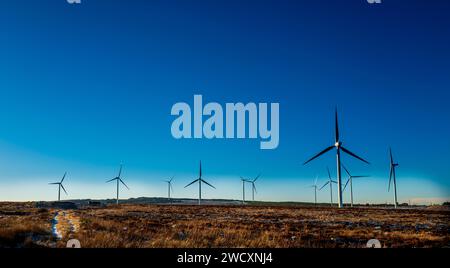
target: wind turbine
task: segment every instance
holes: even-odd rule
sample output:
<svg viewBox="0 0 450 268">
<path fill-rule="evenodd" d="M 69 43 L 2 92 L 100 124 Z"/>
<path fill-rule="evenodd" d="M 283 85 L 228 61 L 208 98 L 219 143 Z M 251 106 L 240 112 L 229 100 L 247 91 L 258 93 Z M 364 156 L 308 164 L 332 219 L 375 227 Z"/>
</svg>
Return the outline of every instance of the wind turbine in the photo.
<svg viewBox="0 0 450 268">
<path fill-rule="evenodd" d="M 260 178 L 261 174 L 259 174 L 256 178 L 251 181 L 247 181 L 252 184 L 252 201 L 255 201 L 254 198 L 255 193 L 257 193 L 256 187 L 255 185 L 256 181 Z"/>
<path fill-rule="evenodd" d="M 129 191 L 129 188 L 124 182 L 121 178 L 122 166 L 122 164 L 120 164 L 120 168 L 119 171 L 118 176 L 106 182 L 107 183 L 111 182 L 115 180 L 116 180 L 117 185 L 116 199 L 116 203 L 118 206 L 119 202 L 119 182 L 121 182 Z"/>
<path fill-rule="evenodd" d="M 397 196 L 396 179 L 396 175 L 395 168 L 400 165 L 399 164 L 394 162 L 394 161 L 391 148 L 389 148 L 390 158 L 390 175 L 389 180 L 388 193 L 390 190 L 391 185 L 391 181 L 393 182 L 394 192 L 394 207 L 397 208 L 398 204 L 397 200 Z"/>
<path fill-rule="evenodd" d="M 314 184 L 310 186 L 310 187 L 314 188 L 314 204 L 317 205 L 317 189 L 318 187 L 317 182 L 317 178 L 318 180 L 317 175 L 314 181 Z"/>
<path fill-rule="evenodd" d="M 254 201 L 254 196 L 257 192 L 256 188 L 255 183 L 259 178 L 262 175 L 260 174 L 252 180 L 248 180 L 243 178 L 244 177 L 240 177 L 243 184 L 243 204 L 245 201 L 245 182 L 253 184 L 252 185 L 252 201 Z"/>
<path fill-rule="evenodd" d="M 342 146 L 342 143 L 339 136 L 338 117 L 337 107 L 335 113 L 335 141 L 334 145 L 328 147 L 314 156 L 303 164 L 304 165 L 305 165 L 315 159 L 329 151 L 333 149 L 334 148 L 336 148 L 337 170 L 338 197 L 338 204 L 339 208 L 342 208 L 343 206 L 342 192 L 341 171 L 340 156 L 341 150 L 349 155 L 362 161 L 368 164 L 370 163 L 353 153 L 349 150 Z"/>
<path fill-rule="evenodd" d="M 172 203 L 171 196 L 171 191 L 173 192 L 172 182 L 174 178 L 175 177 L 172 177 L 168 180 L 164 180 L 164 182 L 168 183 L 168 198 L 170 202 L 171 203 Z"/>
<path fill-rule="evenodd" d="M 333 203 L 333 196 L 332 185 L 333 183 L 337 183 L 337 182 L 332 180 L 330 172 L 328 166 L 327 169 L 329 180 L 318 190 L 321 191 L 325 186 L 329 185 L 330 187 L 330 204 L 332 207 Z"/>
<path fill-rule="evenodd" d="M 351 203 L 351 207 L 353 207 L 353 190 L 352 183 L 354 178 L 366 178 L 370 176 L 352 176 L 350 173 L 342 163 L 342 166 L 349 177 L 343 189 L 344 192 L 349 182 L 350 184 L 350 189 Z"/>
<path fill-rule="evenodd" d="M 48 183 L 51 185 L 58 185 L 58 203 L 60 200 L 60 190 L 63 189 L 63 190 L 66 194 L 67 196 L 67 193 L 62 183 L 63 183 L 64 180 L 66 176 L 67 172 L 65 172 L 61 180 L 61 181 L 53 183 Z"/>
<path fill-rule="evenodd" d="M 240 177 L 242 182 L 242 188 L 243 186 L 242 191 L 243 191 L 242 196 L 242 204 L 245 204 L 245 183 L 248 182 L 250 183 L 250 181 L 245 179 L 242 177 Z"/>
<path fill-rule="evenodd" d="M 210 184 L 202 178 L 202 170 L 201 161 L 200 161 L 199 178 L 190 183 L 183 188 L 186 188 L 193 184 L 197 182 L 199 183 L 199 192 L 198 205 L 201 205 L 201 187 L 202 183 L 204 183 L 209 186 L 215 189 L 217 189 L 212 185 Z"/>
</svg>

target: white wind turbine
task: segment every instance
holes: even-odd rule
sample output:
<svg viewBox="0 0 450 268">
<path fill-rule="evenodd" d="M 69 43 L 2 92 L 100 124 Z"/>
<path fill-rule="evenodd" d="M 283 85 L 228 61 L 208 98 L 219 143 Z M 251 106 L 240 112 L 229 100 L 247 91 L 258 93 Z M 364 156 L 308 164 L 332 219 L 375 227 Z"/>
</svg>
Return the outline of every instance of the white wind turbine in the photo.
<svg viewBox="0 0 450 268">
<path fill-rule="evenodd" d="M 314 204 L 317 205 L 317 191 L 318 187 L 317 182 L 318 178 L 317 175 L 314 181 L 314 184 L 309 187 L 314 188 Z"/>
<path fill-rule="evenodd" d="M 252 201 L 255 201 L 254 197 L 257 192 L 255 184 L 258 179 L 260 178 L 261 174 L 260 174 L 251 181 L 248 182 L 252 184 Z"/>
<path fill-rule="evenodd" d="M 201 187 L 202 183 L 204 183 L 209 186 L 215 189 L 217 189 L 212 185 L 210 184 L 202 178 L 202 168 L 201 161 L 200 161 L 199 178 L 193 181 L 184 187 L 185 188 L 186 188 L 193 184 L 197 182 L 199 183 L 199 192 L 198 205 L 201 205 Z"/>
<path fill-rule="evenodd" d="M 171 194 L 171 192 L 173 192 L 172 182 L 174 178 L 175 177 L 172 177 L 168 180 L 164 180 L 164 183 L 165 181 L 168 185 L 168 199 L 170 202 L 171 203 L 172 203 Z"/>
<path fill-rule="evenodd" d="M 245 179 L 242 177 L 240 177 L 242 182 L 242 204 L 245 204 L 245 184 L 246 182 L 250 183 L 250 181 Z"/>
<path fill-rule="evenodd" d="M 63 183 L 64 180 L 66 176 L 67 172 L 65 172 L 61 180 L 62 181 L 51 183 L 48 184 L 53 185 L 58 185 L 58 203 L 60 200 L 60 192 L 62 188 L 63 190 L 66 194 L 67 196 L 67 193 L 62 183 Z"/>
<path fill-rule="evenodd" d="M 391 148 L 389 148 L 390 160 L 390 175 L 389 179 L 388 192 L 390 191 L 391 183 L 393 183 L 394 191 L 394 207 L 397 208 L 398 204 L 397 197 L 397 193 L 396 174 L 396 167 L 400 165 L 399 164 L 394 162 L 394 158 L 393 157 Z"/>
<path fill-rule="evenodd" d="M 349 177 L 343 189 L 344 192 L 346 188 L 349 183 L 350 183 L 350 191 L 351 207 L 353 207 L 353 179 L 358 178 L 366 178 L 370 176 L 354 176 L 350 174 L 350 173 L 344 165 L 342 163 L 342 166 Z"/>
<path fill-rule="evenodd" d="M 129 188 L 124 182 L 121 177 L 122 168 L 122 164 L 120 164 L 120 168 L 119 171 L 118 176 L 106 182 L 107 183 L 111 182 L 115 180 L 116 182 L 116 204 L 119 204 L 119 182 L 121 182 L 129 191 Z"/>
<path fill-rule="evenodd" d="M 342 189 L 341 172 L 341 151 L 368 164 L 370 163 L 358 156 L 349 150 L 344 147 L 339 135 L 338 116 L 337 109 L 336 107 L 335 114 L 335 143 L 317 154 L 304 163 L 303 166 L 310 162 L 334 148 L 336 149 L 337 176 L 338 196 L 338 203 L 339 209 L 343 207 Z"/>
<path fill-rule="evenodd" d="M 337 182 L 332 180 L 330 172 L 328 166 L 327 169 L 329 180 L 318 190 L 321 191 L 325 186 L 329 185 L 330 189 L 330 205 L 333 206 L 333 195 L 332 184 L 335 183 L 337 184 Z"/>
</svg>

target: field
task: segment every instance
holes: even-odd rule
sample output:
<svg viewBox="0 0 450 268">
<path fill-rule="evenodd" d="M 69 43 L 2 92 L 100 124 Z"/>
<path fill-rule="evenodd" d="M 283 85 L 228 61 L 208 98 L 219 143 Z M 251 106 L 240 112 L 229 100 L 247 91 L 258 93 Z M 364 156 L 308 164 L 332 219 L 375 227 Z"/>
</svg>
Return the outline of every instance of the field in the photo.
<svg viewBox="0 0 450 268">
<path fill-rule="evenodd" d="M 310 247 L 315 248 L 364 247 L 369 239 L 377 238 L 384 247 L 450 247 L 449 209 L 444 207 L 408 209 L 365 208 L 341 209 L 327 207 L 297 206 L 250 206 L 222 205 L 218 206 L 168 205 L 152 205 L 126 204 L 118 206 L 110 205 L 103 207 L 87 207 L 71 210 L 37 208 L 34 203 L 0 203 L 0 247 L 65 247 L 67 239 L 76 238 L 81 242 L 82 247 L 133 248 L 182 248 L 186 247 L 205 248 L 299 248 Z"/>
</svg>

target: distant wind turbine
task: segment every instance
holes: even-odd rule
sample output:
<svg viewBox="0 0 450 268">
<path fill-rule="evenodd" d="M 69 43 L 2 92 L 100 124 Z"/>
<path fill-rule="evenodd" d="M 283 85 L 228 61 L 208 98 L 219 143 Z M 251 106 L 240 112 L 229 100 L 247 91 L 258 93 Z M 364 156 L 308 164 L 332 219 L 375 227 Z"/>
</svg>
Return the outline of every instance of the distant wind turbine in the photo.
<svg viewBox="0 0 450 268">
<path fill-rule="evenodd" d="M 327 169 L 329 180 L 318 190 L 321 191 L 325 186 L 329 185 L 330 187 L 330 205 L 333 206 L 333 196 L 332 185 L 333 183 L 337 183 L 337 182 L 332 180 L 330 172 L 328 166 Z"/>
<path fill-rule="evenodd" d="M 172 203 L 171 194 L 171 192 L 173 192 L 172 182 L 174 178 L 175 177 L 172 177 L 168 180 L 164 180 L 164 182 L 168 183 L 168 198 L 170 202 L 171 203 Z"/>
<path fill-rule="evenodd" d="M 255 201 L 254 196 L 256 192 L 257 194 L 257 190 L 255 185 L 256 181 L 260 178 L 261 174 L 260 174 L 251 181 L 248 182 L 252 184 L 252 201 Z"/>
<path fill-rule="evenodd" d="M 258 179 L 262 175 L 260 174 L 252 180 L 248 180 L 243 178 L 244 177 L 240 177 L 243 185 L 243 199 L 242 203 L 245 203 L 245 184 L 246 182 L 252 184 L 252 201 L 255 201 L 254 196 L 257 192 L 255 184 Z"/>
<path fill-rule="evenodd" d="M 51 185 L 58 185 L 58 203 L 60 200 L 60 192 L 62 188 L 63 190 L 66 194 L 67 196 L 67 193 L 62 183 L 63 183 L 64 180 L 66 176 L 67 172 L 65 172 L 61 180 L 61 181 L 53 183 L 48 183 Z"/>
<path fill-rule="evenodd" d="M 340 154 L 341 150 L 349 155 L 362 161 L 368 164 L 370 163 L 353 153 L 349 150 L 342 146 L 342 143 L 339 136 L 338 117 L 337 107 L 335 113 L 335 144 L 331 146 L 328 147 L 314 156 L 303 164 L 304 165 L 305 165 L 315 159 L 329 151 L 333 149 L 334 148 L 336 148 L 337 168 L 337 173 L 338 195 L 338 203 L 339 209 L 343 207 L 342 191 L 341 172 L 341 165 Z"/>
<path fill-rule="evenodd" d="M 198 205 L 201 205 L 201 187 L 202 183 L 204 183 L 209 186 L 215 189 L 217 189 L 212 185 L 210 184 L 202 178 L 202 168 L 201 161 L 200 161 L 199 178 L 190 183 L 183 188 L 186 188 L 193 184 L 197 182 L 199 183 L 199 192 Z"/>
<path fill-rule="evenodd" d="M 342 166 L 349 177 L 343 189 L 344 192 L 349 182 L 350 184 L 350 191 L 351 203 L 351 207 L 353 207 L 353 188 L 352 183 L 354 178 L 366 178 L 370 176 L 352 176 L 346 167 L 342 164 Z"/>
<path fill-rule="evenodd" d="M 399 164 L 394 162 L 394 161 L 391 148 L 389 148 L 390 158 L 390 175 L 389 179 L 388 192 L 390 191 L 391 183 L 391 182 L 393 183 L 394 191 L 394 206 L 396 209 L 398 205 L 397 198 L 397 193 L 396 178 L 396 174 L 395 170 L 398 165 L 399 167 Z"/>
<path fill-rule="evenodd" d="M 240 177 L 242 182 L 242 204 L 245 204 L 245 184 L 246 182 L 250 183 L 250 181 L 245 179 L 242 177 Z"/>
<path fill-rule="evenodd" d="M 118 206 L 119 202 L 119 182 L 121 182 L 129 191 L 129 188 L 124 182 L 121 177 L 122 168 L 122 164 L 120 164 L 120 168 L 119 171 L 118 176 L 106 182 L 107 183 L 111 182 L 115 180 L 117 184 L 116 196 L 116 203 Z"/>
<path fill-rule="evenodd" d="M 317 179 L 318 181 L 317 175 L 314 181 L 314 184 L 309 187 L 315 188 L 314 189 L 314 204 L 317 205 L 317 188 L 318 190 Z"/>
</svg>

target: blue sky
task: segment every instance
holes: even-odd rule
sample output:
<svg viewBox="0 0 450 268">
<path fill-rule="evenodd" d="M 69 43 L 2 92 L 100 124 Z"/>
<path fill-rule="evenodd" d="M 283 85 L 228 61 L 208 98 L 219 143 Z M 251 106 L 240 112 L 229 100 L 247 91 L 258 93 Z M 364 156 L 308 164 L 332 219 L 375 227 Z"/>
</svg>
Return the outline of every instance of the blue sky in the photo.
<svg viewBox="0 0 450 268">
<path fill-rule="evenodd" d="M 345 156 L 344 161 L 354 173 L 371 175 L 371 179 L 355 182 L 355 197 L 358 202 L 391 202 L 391 195 L 387 190 L 389 168 L 388 147 L 392 146 L 396 160 L 400 163 L 398 171 L 399 201 L 448 199 L 450 195 L 450 107 L 448 103 L 450 95 L 450 4 L 446 1 L 384 1 L 379 5 L 370 5 L 365 1 L 135 1 L 84 1 L 79 5 L 69 5 L 63 0 L 43 1 L 1 1 L 0 7 L 0 200 L 53 200 L 57 191 L 48 185 L 68 170 L 67 187 L 71 198 L 102 198 L 114 196 L 114 186 L 103 183 L 116 174 L 120 162 L 124 161 L 124 178 L 132 190 L 123 192 L 123 197 L 166 196 L 166 187 L 160 180 L 175 174 L 175 196 L 196 198 L 196 189 L 182 189 L 186 184 L 196 177 L 199 159 L 203 161 L 205 179 L 217 186 L 217 190 L 204 189 L 205 198 L 241 198 L 239 176 L 250 177 L 262 173 L 257 199 L 311 201 L 314 193 L 308 187 L 318 174 L 320 183 L 325 182 L 327 165 L 335 173 L 335 157 L 331 152 L 307 166 L 300 165 L 316 152 L 333 143 L 333 114 L 335 106 L 339 108 L 342 139 L 347 148 L 370 160 L 369 167 Z M 194 94 L 203 94 L 204 102 L 280 102 L 280 145 L 276 150 L 261 151 L 258 140 L 174 140 L 170 134 L 172 104 L 180 101 L 192 103 Z M 330 194 L 325 191 L 319 193 L 319 200 L 327 202 Z"/>
</svg>

